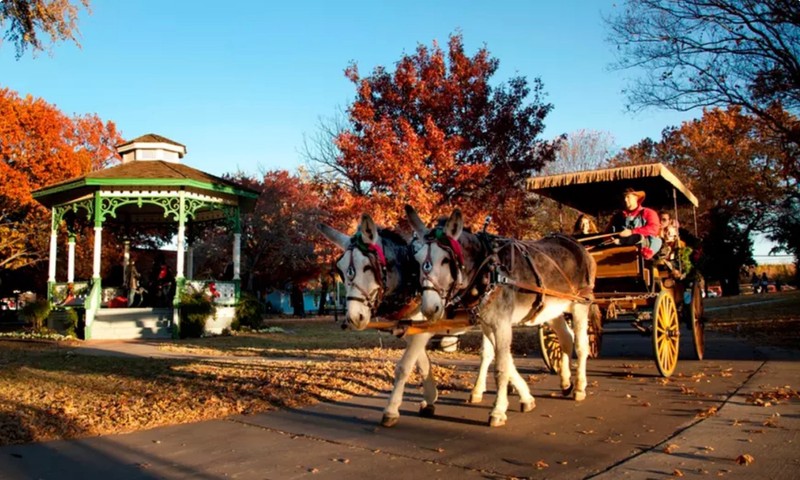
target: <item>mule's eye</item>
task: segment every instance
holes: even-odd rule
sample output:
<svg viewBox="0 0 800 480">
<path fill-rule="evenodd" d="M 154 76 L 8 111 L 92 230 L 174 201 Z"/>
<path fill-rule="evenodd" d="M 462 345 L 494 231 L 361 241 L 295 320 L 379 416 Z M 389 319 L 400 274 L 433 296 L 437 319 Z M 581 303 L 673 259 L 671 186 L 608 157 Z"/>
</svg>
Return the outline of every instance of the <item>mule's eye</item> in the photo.
<svg viewBox="0 0 800 480">
<path fill-rule="evenodd" d="M 451 260 L 448 258 L 444 258 L 442 261 L 442 265 L 449 265 Z"/>
<path fill-rule="evenodd" d="M 364 273 L 370 272 L 374 271 L 373 270 L 372 266 L 368 265 L 364 267 L 363 270 Z"/>
</svg>

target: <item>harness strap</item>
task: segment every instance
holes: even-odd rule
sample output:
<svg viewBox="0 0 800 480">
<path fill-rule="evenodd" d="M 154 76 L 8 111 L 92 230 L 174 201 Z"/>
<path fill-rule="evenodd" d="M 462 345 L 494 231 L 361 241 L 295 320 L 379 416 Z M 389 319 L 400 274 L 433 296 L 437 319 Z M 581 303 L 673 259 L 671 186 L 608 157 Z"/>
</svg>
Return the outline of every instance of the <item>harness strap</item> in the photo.
<svg viewBox="0 0 800 480">
<path fill-rule="evenodd" d="M 500 277 L 499 282 L 504 284 L 513 286 L 517 288 L 537 293 L 575 301 L 586 304 L 592 303 L 592 298 L 575 295 L 554 290 L 511 279 L 507 277 Z"/>
</svg>

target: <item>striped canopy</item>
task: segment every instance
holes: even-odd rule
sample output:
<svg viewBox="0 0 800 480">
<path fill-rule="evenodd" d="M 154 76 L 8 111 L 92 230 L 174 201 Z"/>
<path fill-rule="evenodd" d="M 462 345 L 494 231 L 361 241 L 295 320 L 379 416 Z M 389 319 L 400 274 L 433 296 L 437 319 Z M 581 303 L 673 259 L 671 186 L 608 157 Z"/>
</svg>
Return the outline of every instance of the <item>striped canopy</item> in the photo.
<svg viewBox="0 0 800 480">
<path fill-rule="evenodd" d="M 676 200 L 679 206 L 698 205 L 698 200 L 673 172 L 662 163 L 654 163 L 613 168 L 593 170 L 531 178 L 527 180 L 527 190 L 589 214 L 597 215 L 618 210 L 624 206 L 622 195 L 626 188 L 643 191 L 647 194 L 643 205 L 656 209 L 671 208 Z"/>
</svg>

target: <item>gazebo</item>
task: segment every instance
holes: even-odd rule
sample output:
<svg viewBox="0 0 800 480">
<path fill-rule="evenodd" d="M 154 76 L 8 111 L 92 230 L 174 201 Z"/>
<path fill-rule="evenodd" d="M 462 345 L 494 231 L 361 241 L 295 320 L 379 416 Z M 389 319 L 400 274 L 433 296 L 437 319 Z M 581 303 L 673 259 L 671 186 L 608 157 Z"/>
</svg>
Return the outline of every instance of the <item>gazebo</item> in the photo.
<svg viewBox="0 0 800 480">
<path fill-rule="evenodd" d="M 182 292 L 189 287 L 204 289 L 209 286 L 203 281 L 193 281 L 193 249 L 187 246 L 187 227 L 200 228 L 207 223 L 223 221 L 232 233 L 232 279 L 227 282 L 215 281 L 212 288 L 217 294 L 215 301 L 218 305 L 216 321 L 206 326 L 208 330 L 219 330 L 230 324 L 239 294 L 241 237 L 241 214 L 252 210 L 259 193 L 235 183 L 184 165 L 181 160 L 187 152 L 184 145 L 155 134 L 147 134 L 115 147 L 122 159 L 122 164 L 41 188 L 33 193 L 34 198 L 52 211 L 48 283 L 48 297 L 54 306 L 72 303 L 85 310 L 85 338 L 137 338 L 175 335 L 179 328 L 179 300 Z M 175 294 L 171 308 L 116 308 L 112 300 L 118 292 L 116 288 L 104 288 L 102 284 L 101 260 L 104 227 L 132 230 L 143 225 L 160 225 L 166 228 L 178 228 L 174 240 L 177 247 L 175 263 Z M 75 219 L 82 219 L 93 225 L 94 240 L 92 279 L 75 279 Z M 63 222 L 67 227 L 67 278 L 59 282 L 56 273 L 59 232 Z M 130 266 L 130 241 L 124 240 L 123 278 L 127 279 Z"/>
</svg>

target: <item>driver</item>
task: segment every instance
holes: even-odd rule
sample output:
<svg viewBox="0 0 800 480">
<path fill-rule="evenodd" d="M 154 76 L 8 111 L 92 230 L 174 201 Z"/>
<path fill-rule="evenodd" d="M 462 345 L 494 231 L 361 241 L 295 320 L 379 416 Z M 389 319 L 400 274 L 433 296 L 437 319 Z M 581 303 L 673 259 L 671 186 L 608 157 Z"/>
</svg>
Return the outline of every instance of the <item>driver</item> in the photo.
<svg viewBox="0 0 800 480">
<path fill-rule="evenodd" d="M 652 209 L 642 206 L 646 196 L 645 191 L 637 191 L 629 188 L 624 191 L 624 198 L 625 208 L 614 215 L 606 231 L 608 233 L 618 233 L 618 237 L 613 239 L 613 243 L 617 245 L 640 245 L 642 249 L 642 254 L 645 259 L 650 259 L 658 252 L 662 245 L 662 240 L 659 235 L 661 228 L 658 213 Z"/>
</svg>

